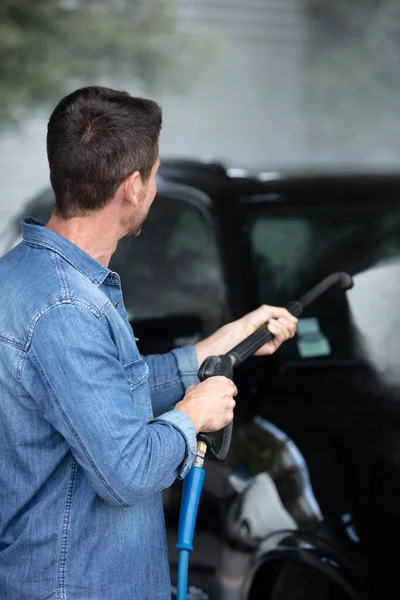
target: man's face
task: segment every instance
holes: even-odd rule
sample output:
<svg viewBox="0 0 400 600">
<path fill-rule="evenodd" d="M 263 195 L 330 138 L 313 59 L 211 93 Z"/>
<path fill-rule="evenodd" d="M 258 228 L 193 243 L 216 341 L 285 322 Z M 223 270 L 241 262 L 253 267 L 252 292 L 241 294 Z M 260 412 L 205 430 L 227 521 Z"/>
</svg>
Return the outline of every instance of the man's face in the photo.
<svg viewBox="0 0 400 600">
<path fill-rule="evenodd" d="M 126 235 L 132 237 L 137 236 L 141 233 L 142 227 L 148 215 L 152 203 L 156 195 L 157 190 L 156 179 L 156 175 L 161 161 L 157 159 L 152 169 L 150 176 L 144 183 L 140 181 L 141 185 L 138 195 L 138 204 L 128 223 L 128 230 Z"/>
</svg>

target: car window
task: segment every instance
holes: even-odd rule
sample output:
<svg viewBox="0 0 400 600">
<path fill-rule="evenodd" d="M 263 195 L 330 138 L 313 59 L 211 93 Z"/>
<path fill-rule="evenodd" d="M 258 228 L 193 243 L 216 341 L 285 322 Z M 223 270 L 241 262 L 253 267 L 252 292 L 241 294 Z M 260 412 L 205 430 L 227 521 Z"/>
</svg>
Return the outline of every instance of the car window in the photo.
<svg viewBox="0 0 400 600">
<path fill-rule="evenodd" d="M 253 260 L 253 268 L 260 302 L 265 302 L 267 297 L 274 302 L 281 302 L 290 298 L 295 298 L 319 279 L 336 270 L 343 270 L 355 275 L 373 267 L 383 261 L 392 259 L 400 254 L 400 207 L 377 202 L 355 205 L 349 204 L 302 206 L 285 206 L 281 208 L 272 208 L 251 214 L 250 238 Z"/>
<path fill-rule="evenodd" d="M 207 208 L 196 202 L 190 194 L 158 193 L 140 235 L 135 238 L 126 238 L 121 240 L 110 265 L 121 277 L 126 308 L 130 321 L 176 315 L 190 315 L 200 317 L 203 324 L 203 332 L 208 333 L 220 324 L 223 293 L 223 285 L 212 221 Z"/>
<path fill-rule="evenodd" d="M 255 208 L 248 213 L 252 266 L 258 301 L 280 305 L 297 298 L 329 274 L 336 271 L 347 271 L 354 277 L 354 288 L 345 294 L 341 291 L 334 291 L 308 308 L 300 320 L 296 339 L 284 345 L 280 354 L 293 358 L 362 359 L 373 365 L 381 380 L 400 389 L 398 358 L 400 351 L 398 298 L 400 294 L 400 203 L 380 201 L 355 204 L 347 203 L 312 205 L 287 205 Z"/>
<path fill-rule="evenodd" d="M 284 219 L 272 215 L 267 218 L 261 217 L 256 219 L 252 228 L 251 239 L 254 258 L 261 272 L 257 280 L 260 285 L 269 287 L 272 283 L 270 277 L 266 278 L 265 274 L 261 275 L 268 268 L 273 274 L 273 285 L 276 292 L 289 293 L 288 286 L 288 277 L 291 286 L 296 285 L 294 279 L 300 276 L 302 263 L 306 260 L 311 250 L 310 246 L 312 242 L 312 230 L 308 219 L 295 218 L 291 217 Z M 264 291 L 259 288 L 259 295 L 263 295 Z M 290 265 L 290 274 L 287 272 Z M 268 267 L 265 265 L 268 260 Z"/>
</svg>

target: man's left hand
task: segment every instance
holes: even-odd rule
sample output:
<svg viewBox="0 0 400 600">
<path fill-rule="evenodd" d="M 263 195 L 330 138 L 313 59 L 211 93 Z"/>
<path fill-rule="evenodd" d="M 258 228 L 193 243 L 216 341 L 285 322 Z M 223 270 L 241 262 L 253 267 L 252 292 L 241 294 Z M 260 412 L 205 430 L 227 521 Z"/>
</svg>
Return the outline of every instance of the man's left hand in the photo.
<svg viewBox="0 0 400 600">
<path fill-rule="evenodd" d="M 256 355 L 271 355 L 280 347 L 282 343 L 289 339 L 294 337 L 298 320 L 285 308 L 263 305 L 257 309 L 249 313 L 237 321 L 228 325 L 233 327 L 236 323 L 240 324 L 243 329 L 242 340 L 249 336 L 260 327 L 265 324 L 274 337 L 271 341 L 264 345 L 260 350 L 256 352 Z"/>
<path fill-rule="evenodd" d="M 247 314 L 241 318 L 222 327 L 209 337 L 195 345 L 200 365 L 207 356 L 224 354 L 253 333 L 257 329 L 265 324 L 274 336 L 274 338 L 259 350 L 255 355 L 269 355 L 275 352 L 283 342 L 295 336 L 298 319 L 292 315 L 285 308 L 263 305 L 257 309 Z"/>
</svg>

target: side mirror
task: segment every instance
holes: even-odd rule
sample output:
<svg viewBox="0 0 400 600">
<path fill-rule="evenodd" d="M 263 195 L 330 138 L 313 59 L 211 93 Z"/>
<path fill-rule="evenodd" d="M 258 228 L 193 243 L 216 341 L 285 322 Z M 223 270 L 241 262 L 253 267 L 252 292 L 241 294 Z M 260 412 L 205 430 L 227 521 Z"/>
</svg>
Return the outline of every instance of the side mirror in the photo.
<svg viewBox="0 0 400 600">
<path fill-rule="evenodd" d="M 145 355 L 148 354 L 165 353 L 177 347 L 195 343 L 203 337 L 203 325 L 202 321 L 198 316 L 192 315 L 176 315 L 171 316 L 161 317 L 130 321 L 135 337 L 139 339 L 139 344 L 140 352 Z"/>
</svg>

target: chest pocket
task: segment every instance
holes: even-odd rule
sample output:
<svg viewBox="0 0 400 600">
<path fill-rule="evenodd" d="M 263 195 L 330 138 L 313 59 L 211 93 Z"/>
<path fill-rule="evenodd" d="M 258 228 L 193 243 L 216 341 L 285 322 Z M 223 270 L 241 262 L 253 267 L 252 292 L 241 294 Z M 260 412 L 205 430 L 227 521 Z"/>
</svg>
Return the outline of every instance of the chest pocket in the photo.
<svg viewBox="0 0 400 600">
<path fill-rule="evenodd" d="M 140 418 L 144 418 L 150 421 L 153 417 L 150 395 L 148 385 L 149 369 L 147 364 L 143 358 L 140 357 L 130 363 L 124 365 L 124 369 L 132 394 L 132 399 L 135 409 L 136 415 Z"/>
</svg>

